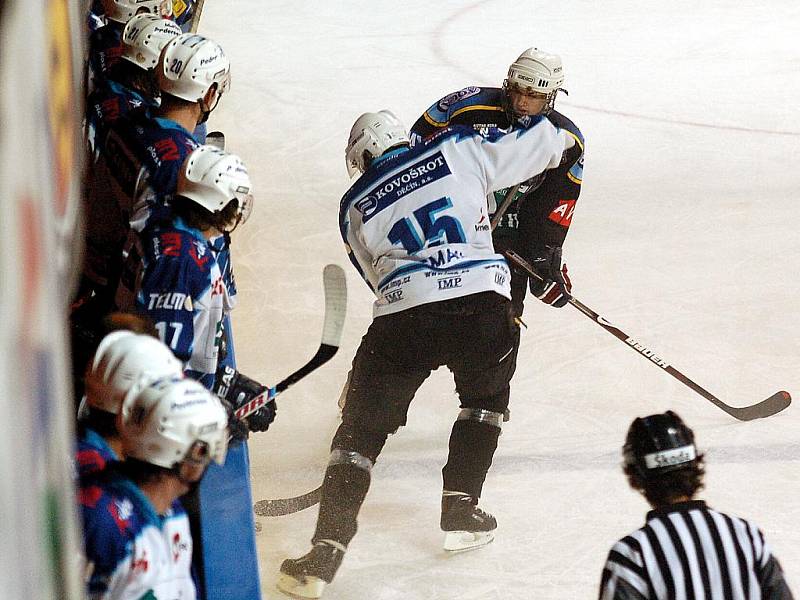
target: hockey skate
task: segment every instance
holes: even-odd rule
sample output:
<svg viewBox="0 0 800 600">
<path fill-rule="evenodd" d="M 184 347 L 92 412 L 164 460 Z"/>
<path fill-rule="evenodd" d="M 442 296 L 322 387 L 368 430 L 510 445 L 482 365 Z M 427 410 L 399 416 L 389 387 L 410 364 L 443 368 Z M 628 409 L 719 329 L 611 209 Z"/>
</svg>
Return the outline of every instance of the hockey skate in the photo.
<svg viewBox="0 0 800 600">
<path fill-rule="evenodd" d="M 446 532 L 444 544 L 444 550 L 451 552 L 458 552 L 470 550 L 486 545 L 494 540 L 494 531 L 497 525 L 495 518 L 477 507 L 478 499 L 462 493 L 445 491 L 442 498 L 441 529 Z"/>
<path fill-rule="evenodd" d="M 282 563 L 277 584 L 278 589 L 292 597 L 316 599 L 320 598 L 326 585 L 331 582 L 342 561 L 346 548 L 342 545 L 332 540 L 321 540 L 305 555 L 296 559 L 287 559 Z"/>
</svg>

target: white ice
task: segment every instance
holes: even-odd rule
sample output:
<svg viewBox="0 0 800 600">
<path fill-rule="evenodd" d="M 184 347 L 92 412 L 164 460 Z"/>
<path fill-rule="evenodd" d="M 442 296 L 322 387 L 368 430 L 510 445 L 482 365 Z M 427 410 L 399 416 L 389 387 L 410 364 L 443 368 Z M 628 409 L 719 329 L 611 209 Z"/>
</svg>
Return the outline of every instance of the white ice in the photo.
<svg viewBox="0 0 800 600">
<path fill-rule="evenodd" d="M 798 279 L 800 196 L 800 45 L 800 5 L 795 1 L 580 1 L 312 2 L 209 0 L 200 31 L 220 41 L 233 62 L 233 85 L 209 124 L 226 132 L 228 148 L 243 157 L 253 175 L 257 197 L 253 218 L 235 235 L 234 250 L 240 295 L 234 317 L 237 353 L 242 371 L 265 382 L 277 382 L 308 359 L 318 344 L 322 313 L 321 270 L 326 263 L 339 263 L 346 269 L 351 297 L 343 344 L 334 361 L 280 397 L 277 423 L 251 442 L 253 491 L 256 499 L 294 496 L 319 485 L 338 416 L 336 400 L 356 348 L 371 319 L 371 294 L 347 260 L 337 229 L 338 200 L 349 186 L 342 153 L 351 124 L 360 113 L 389 107 L 409 125 L 437 98 L 469 84 L 500 85 L 509 64 L 526 47 L 535 45 L 563 56 L 569 93 L 557 106 L 580 126 L 587 139 L 584 187 L 564 252 L 578 297 L 722 399 L 736 406 L 756 403 L 782 388 L 800 395 Z M 524 337 L 512 390 L 512 420 L 506 424 L 481 502 L 500 522 L 496 541 L 484 550 L 446 557 L 438 527 L 440 479 L 451 424 L 458 410 L 450 373 L 441 369 L 419 389 L 406 427 L 390 439 L 373 473 L 373 483 L 360 517 L 360 529 L 326 598 L 330 600 L 574 599 L 595 597 L 603 563 L 613 541 L 641 525 L 648 506 L 627 486 L 619 467 L 622 439 L 633 417 L 674 408 L 693 426 L 708 463 L 706 498 L 713 507 L 754 520 L 761 526 L 797 594 L 800 590 L 800 411 L 797 405 L 767 420 L 739 423 L 652 365 L 571 307 L 555 310 L 529 299 Z M 280 598 L 274 584 L 281 560 L 307 552 L 317 513 L 311 509 L 292 516 L 262 519 L 258 538 L 264 598 Z"/>
</svg>

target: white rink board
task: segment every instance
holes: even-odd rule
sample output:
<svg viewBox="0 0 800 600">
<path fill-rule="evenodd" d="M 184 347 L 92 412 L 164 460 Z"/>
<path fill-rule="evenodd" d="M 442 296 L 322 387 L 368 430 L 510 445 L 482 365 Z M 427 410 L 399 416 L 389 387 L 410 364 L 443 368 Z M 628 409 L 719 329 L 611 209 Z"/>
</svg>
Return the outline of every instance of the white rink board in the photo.
<svg viewBox="0 0 800 600">
<path fill-rule="evenodd" d="M 790 0 L 777 0 L 767 11 L 759 3 L 671 3 L 588 2 L 530 3 L 517 0 L 443 3 L 333 2 L 320 6 L 270 1 L 207 2 L 199 31 L 221 42 L 233 63 L 233 85 L 209 125 L 225 132 L 229 150 L 242 155 L 255 181 L 256 205 L 252 219 L 234 237 L 234 253 L 240 296 L 234 319 L 239 366 L 248 375 L 273 384 L 305 362 L 317 346 L 322 317 L 321 270 L 328 261 L 344 266 L 350 285 L 350 302 L 342 349 L 332 362 L 280 398 L 277 424 L 251 443 L 254 498 L 283 497 L 304 492 L 318 485 L 337 418 L 336 402 L 352 356 L 371 318 L 371 295 L 345 257 L 336 223 L 339 198 L 348 187 L 343 154 L 349 127 L 361 112 L 389 108 L 410 125 L 429 104 L 446 93 L 471 84 L 500 85 L 509 63 L 531 44 L 563 55 L 569 92 L 556 106 L 580 126 L 588 140 L 583 190 L 564 252 L 578 297 L 722 399 L 736 406 L 756 403 L 782 388 L 800 395 L 797 237 L 800 141 L 798 48 L 791 33 L 800 29 L 800 7 Z M 440 478 L 450 427 L 458 411 L 450 375 L 439 371 L 419 390 L 406 428 L 390 440 L 377 465 L 356 536 L 336 580 L 326 591 L 327 600 L 594 598 L 605 556 L 613 541 L 641 524 L 647 507 L 626 485 L 619 468 L 619 448 L 633 417 L 674 408 L 694 427 L 709 464 L 705 497 L 713 507 L 757 521 L 780 560 L 796 593 L 800 584 L 800 513 L 797 508 L 800 414 L 796 406 L 767 420 L 739 424 L 568 307 L 558 311 L 529 300 L 522 348 L 512 390 L 512 421 L 506 425 L 481 501 L 499 520 L 497 540 L 482 551 L 445 557 L 438 525 Z M 263 519 L 258 539 L 265 599 L 279 597 L 273 586 L 281 560 L 306 552 L 316 516 L 314 509 L 288 517 Z"/>
</svg>

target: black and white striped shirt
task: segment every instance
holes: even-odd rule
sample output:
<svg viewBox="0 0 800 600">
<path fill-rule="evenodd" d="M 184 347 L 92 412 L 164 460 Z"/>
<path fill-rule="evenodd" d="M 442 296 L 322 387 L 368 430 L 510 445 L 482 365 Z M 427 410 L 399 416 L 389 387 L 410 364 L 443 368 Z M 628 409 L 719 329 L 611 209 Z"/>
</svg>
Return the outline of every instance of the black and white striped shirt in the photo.
<svg viewBox="0 0 800 600">
<path fill-rule="evenodd" d="M 611 549 L 603 572 L 599 596 L 600 600 L 790 600 L 792 596 L 785 582 L 779 563 L 773 556 L 760 530 L 750 522 L 712 510 L 702 501 L 688 501 L 648 512 L 646 525 L 618 541 Z"/>
</svg>

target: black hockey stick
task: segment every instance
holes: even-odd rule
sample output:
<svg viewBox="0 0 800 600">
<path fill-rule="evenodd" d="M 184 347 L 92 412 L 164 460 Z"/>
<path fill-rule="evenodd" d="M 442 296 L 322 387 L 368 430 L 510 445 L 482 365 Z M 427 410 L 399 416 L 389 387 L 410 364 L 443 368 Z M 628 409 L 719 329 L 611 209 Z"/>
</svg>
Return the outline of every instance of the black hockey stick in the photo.
<svg viewBox="0 0 800 600">
<path fill-rule="evenodd" d="M 283 516 L 304 510 L 319 503 L 321 498 L 322 486 L 320 486 L 311 491 L 301 495 L 289 498 L 266 500 L 260 500 L 254 504 L 254 513 L 258 516 Z"/>
<path fill-rule="evenodd" d="M 338 352 L 346 312 L 347 296 L 346 281 L 344 271 L 337 265 L 329 264 L 324 268 L 323 277 L 325 300 L 325 310 L 322 337 L 321 343 L 315 354 L 307 363 L 274 386 L 240 407 L 234 412 L 234 416 L 240 420 L 255 412 L 286 389 L 330 360 Z"/>
<path fill-rule="evenodd" d="M 672 366 L 665 360 L 657 356 L 655 352 L 642 344 L 612 324 L 603 317 L 573 297 L 568 301 L 571 305 L 641 355 L 681 382 L 728 414 L 741 421 L 746 421 L 771 416 L 787 408 L 791 402 L 791 395 L 785 391 L 779 391 L 766 399 L 753 405 L 739 408 L 733 407 L 725 403 L 703 388 Z M 512 262 L 523 269 L 531 276 L 540 281 L 543 279 L 535 272 L 527 261 L 513 251 L 507 251 L 503 254 Z"/>
</svg>

